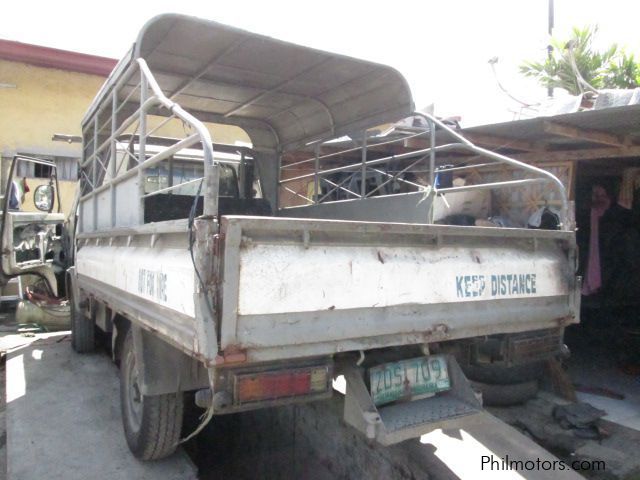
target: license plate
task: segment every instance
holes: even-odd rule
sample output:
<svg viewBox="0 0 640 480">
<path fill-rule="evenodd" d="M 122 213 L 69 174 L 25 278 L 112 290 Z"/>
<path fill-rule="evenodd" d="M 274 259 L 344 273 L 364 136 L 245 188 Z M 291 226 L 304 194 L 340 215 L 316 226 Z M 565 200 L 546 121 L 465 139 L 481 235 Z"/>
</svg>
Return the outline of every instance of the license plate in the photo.
<svg viewBox="0 0 640 480">
<path fill-rule="evenodd" d="M 450 389 L 450 381 L 447 368 L 446 358 L 442 356 L 428 356 L 384 364 L 370 368 L 370 391 L 375 405 L 381 405 L 401 399 L 410 400 L 416 397 L 423 396 Z"/>
</svg>

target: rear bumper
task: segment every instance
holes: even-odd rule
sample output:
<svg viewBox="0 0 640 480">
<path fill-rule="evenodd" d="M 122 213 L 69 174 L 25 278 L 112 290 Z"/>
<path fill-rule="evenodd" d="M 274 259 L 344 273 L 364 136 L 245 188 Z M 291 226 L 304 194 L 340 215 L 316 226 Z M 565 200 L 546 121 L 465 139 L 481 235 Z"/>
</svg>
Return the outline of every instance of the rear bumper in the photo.
<svg viewBox="0 0 640 480">
<path fill-rule="evenodd" d="M 417 305 L 337 311 L 333 310 L 309 313 L 293 313 L 288 315 L 244 317 L 241 341 L 247 362 L 261 362 L 317 356 L 395 346 L 423 344 L 500 334 L 507 334 L 546 329 L 557 329 L 578 321 L 564 296 L 549 299 L 503 300 L 456 304 Z"/>
</svg>

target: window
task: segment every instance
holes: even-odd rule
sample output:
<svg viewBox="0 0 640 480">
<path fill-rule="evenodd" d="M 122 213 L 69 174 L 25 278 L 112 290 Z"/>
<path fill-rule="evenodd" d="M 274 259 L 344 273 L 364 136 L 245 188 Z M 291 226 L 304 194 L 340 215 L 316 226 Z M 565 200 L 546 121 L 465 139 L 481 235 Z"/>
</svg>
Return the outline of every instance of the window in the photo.
<svg viewBox="0 0 640 480">
<path fill-rule="evenodd" d="M 35 158 L 52 161 L 56 164 L 56 168 L 58 180 L 71 181 L 76 181 L 78 178 L 78 159 L 74 157 L 51 156 L 25 153 L 23 151 L 21 154 Z M 49 165 L 36 164 L 29 162 L 18 162 L 16 170 L 16 176 L 22 178 L 50 178 L 52 169 Z"/>
<path fill-rule="evenodd" d="M 48 165 L 39 164 L 35 164 L 33 165 L 34 169 L 34 175 L 32 175 L 36 178 L 50 178 L 52 173 L 52 167 Z"/>
<path fill-rule="evenodd" d="M 181 184 L 202 178 L 204 175 L 204 167 L 202 163 L 173 161 L 171 166 L 172 176 L 172 182 L 169 181 L 170 173 L 169 166 L 165 161 L 158 167 L 146 169 L 145 193 L 149 193 L 169 187 L 170 183 L 176 187 L 169 191 L 168 194 L 181 195 L 195 195 L 200 187 L 200 182 L 196 182 L 190 183 L 180 186 Z M 220 164 L 219 196 L 236 198 L 239 196 L 237 175 L 235 170 L 231 165 Z"/>
</svg>

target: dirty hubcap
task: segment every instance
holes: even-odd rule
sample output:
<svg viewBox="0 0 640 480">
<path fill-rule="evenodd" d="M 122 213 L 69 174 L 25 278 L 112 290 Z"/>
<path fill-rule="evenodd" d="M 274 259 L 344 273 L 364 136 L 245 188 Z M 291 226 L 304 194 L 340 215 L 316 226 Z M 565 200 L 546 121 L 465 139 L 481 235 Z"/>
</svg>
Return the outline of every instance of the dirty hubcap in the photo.
<svg viewBox="0 0 640 480">
<path fill-rule="evenodd" d="M 133 431 L 138 431 L 140 427 L 142 415 L 143 399 L 139 382 L 139 376 L 133 352 L 129 352 L 127 356 L 125 375 L 126 400 L 127 420 L 130 426 Z"/>
</svg>

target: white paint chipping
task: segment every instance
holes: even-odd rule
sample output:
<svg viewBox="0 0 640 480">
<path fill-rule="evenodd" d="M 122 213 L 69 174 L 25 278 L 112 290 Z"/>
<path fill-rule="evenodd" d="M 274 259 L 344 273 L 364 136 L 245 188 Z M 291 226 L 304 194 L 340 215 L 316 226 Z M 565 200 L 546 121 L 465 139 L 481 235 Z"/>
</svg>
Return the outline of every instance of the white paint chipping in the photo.
<svg viewBox="0 0 640 480">
<path fill-rule="evenodd" d="M 564 261 L 552 254 L 503 248 L 489 248 L 472 252 L 467 248 L 448 247 L 439 249 L 414 247 L 383 248 L 366 246 L 312 246 L 308 248 L 292 245 L 256 244 L 241 250 L 238 314 L 245 315 L 393 306 L 407 304 L 431 304 L 476 301 L 505 298 L 546 297 L 567 294 L 567 286 L 561 270 Z M 498 296 L 491 294 L 490 276 L 506 274 L 535 275 L 535 292 L 522 292 Z M 482 293 L 475 296 L 460 296 L 457 283 L 458 277 L 483 275 L 488 284 Z"/>
</svg>

